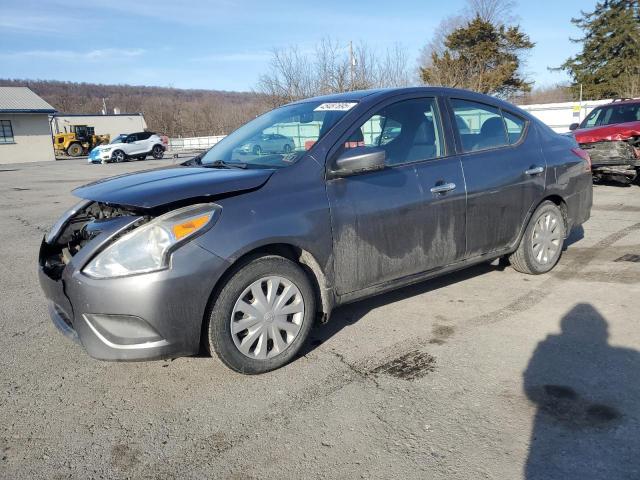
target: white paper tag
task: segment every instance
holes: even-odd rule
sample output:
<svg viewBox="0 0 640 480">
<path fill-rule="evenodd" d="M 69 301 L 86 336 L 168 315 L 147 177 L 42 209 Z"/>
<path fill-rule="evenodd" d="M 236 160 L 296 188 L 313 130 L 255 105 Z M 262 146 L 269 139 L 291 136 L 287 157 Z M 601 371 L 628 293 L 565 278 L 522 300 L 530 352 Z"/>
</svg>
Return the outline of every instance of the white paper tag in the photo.
<svg viewBox="0 0 640 480">
<path fill-rule="evenodd" d="M 333 102 L 331 103 L 324 103 L 315 108 L 314 111 L 347 111 L 357 105 L 357 102 Z"/>
</svg>

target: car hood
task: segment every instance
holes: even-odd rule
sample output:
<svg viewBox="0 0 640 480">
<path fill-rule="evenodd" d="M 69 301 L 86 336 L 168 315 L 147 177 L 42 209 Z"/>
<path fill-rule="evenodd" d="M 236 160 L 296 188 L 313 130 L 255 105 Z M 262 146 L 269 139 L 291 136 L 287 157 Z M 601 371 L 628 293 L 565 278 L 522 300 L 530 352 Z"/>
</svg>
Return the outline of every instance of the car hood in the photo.
<svg viewBox="0 0 640 480">
<path fill-rule="evenodd" d="M 256 189 L 264 185 L 274 171 L 270 169 L 222 169 L 191 166 L 177 166 L 123 175 L 109 178 L 74 189 L 73 194 L 84 199 L 106 203 L 139 208 L 152 208 L 189 199 L 215 197 L 227 194 Z"/>
<path fill-rule="evenodd" d="M 640 136 L 640 121 L 636 121 L 632 122 L 629 122 L 575 130 L 574 135 L 578 143 L 591 143 L 603 141 L 622 141 L 627 140 L 633 137 Z"/>
<path fill-rule="evenodd" d="M 122 147 L 123 144 L 122 143 L 110 144 L 112 143 L 108 144 L 105 144 L 96 146 L 95 149 L 100 150 L 112 149 L 113 148 Z"/>
</svg>

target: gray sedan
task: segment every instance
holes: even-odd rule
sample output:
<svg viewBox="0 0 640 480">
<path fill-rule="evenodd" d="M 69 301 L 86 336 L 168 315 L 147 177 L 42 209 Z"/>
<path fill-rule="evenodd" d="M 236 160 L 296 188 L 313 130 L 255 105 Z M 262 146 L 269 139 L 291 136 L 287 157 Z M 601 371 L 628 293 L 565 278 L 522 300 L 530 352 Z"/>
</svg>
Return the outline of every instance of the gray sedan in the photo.
<svg viewBox="0 0 640 480">
<path fill-rule="evenodd" d="M 238 150 L 242 153 L 252 153 L 255 155 L 260 155 L 264 153 L 287 154 L 292 152 L 295 148 L 295 144 L 292 138 L 279 134 L 261 134 L 252 138 L 241 146 Z"/>
<path fill-rule="evenodd" d="M 327 322 L 336 306 L 501 257 L 521 273 L 534 275 L 547 273 L 558 263 L 568 234 L 589 218 L 592 200 L 591 160 L 573 138 L 558 135 L 528 113 L 502 100 L 471 92 L 441 88 L 410 88 L 352 92 L 300 101 L 266 113 L 226 137 L 206 153 L 179 166 L 114 177 L 75 189 L 74 194 L 83 200 L 61 217 L 41 243 L 38 272 L 54 324 L 67 336 L 81 343 L 92 357 L 108 360 L 142 360 L 196 354 L 203 345 L 229 367 L 241 373 L 262 373 L 282 366 L 296 357 L 316 321 Z M 240 148 L 264 147 L 254 139 L 280 127 L 305 132 L 305 149 L 292 150 L 291 141 L 279 138 L 270 155 L 236 155 Z"/>
</svg>

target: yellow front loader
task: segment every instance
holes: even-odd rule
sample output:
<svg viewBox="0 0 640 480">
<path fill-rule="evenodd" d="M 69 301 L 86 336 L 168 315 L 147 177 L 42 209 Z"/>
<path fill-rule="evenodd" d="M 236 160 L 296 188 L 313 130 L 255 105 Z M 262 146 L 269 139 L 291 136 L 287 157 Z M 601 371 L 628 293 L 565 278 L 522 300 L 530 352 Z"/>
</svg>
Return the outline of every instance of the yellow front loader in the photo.
<svg viewBox="0 0 640 480">
<path fill-rule="evenodd" d="M 56 154 L 65 154 L 74 157 L 85 155 L 96 146 L 109 143 L 110 139 L 110 135 L 96 135 L 93 127 L 82 125 L 72 125 L 69 132 L 54 134 L 54 149 Z"/>
</svg>

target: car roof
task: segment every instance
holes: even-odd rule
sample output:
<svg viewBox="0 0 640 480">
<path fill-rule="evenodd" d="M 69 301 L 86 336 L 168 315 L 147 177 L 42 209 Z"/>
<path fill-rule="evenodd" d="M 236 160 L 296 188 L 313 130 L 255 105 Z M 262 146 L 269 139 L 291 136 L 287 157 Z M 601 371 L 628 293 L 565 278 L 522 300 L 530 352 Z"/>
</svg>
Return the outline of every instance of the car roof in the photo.
<svg viewBox="0 0 640 480">
<path fill-rule="evenodd" d="M 640 104 L 640 98 L 625 98 L 623 99 L 616 99 L 609 103 L 608 104 L 600 105 L 600 107 L 607 107 L 611 106 L 616 105 Z"/>
<path fill-rule="evenodd" d="M 362 90 L 319 96 L 303 99 L 290 104 L 300 104 L 310 102 L 343 102 L 374 103 L 381 99 L 404 94 L 409 94 L 442 96 L 459 97 L 463 99 L 484 103 L 505 109 L 533 121 L 539 122 L 539 120 L 534 116 L 515 105 L 495 97 L 480 93 L 468 90 L 444 87 L 419 86 L 421 87 L 402 87 Z"/>
</svg>

